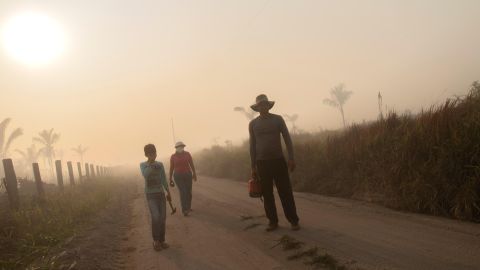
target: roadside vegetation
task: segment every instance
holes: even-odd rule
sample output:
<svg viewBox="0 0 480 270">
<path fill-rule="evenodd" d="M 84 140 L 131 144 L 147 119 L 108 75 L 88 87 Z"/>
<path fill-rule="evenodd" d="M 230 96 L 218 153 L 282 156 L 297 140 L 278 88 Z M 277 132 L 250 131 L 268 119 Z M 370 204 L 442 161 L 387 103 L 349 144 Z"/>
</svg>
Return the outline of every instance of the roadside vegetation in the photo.
<svg viewBox="0 0 480 270">
<path fill-rule="evenodd" d="M 118 183 L 114 184 L 110 178 L 100 178 L 73 186 L 66 186 L 62 193 L 55 185 L 45 185 L 46 194 L 45 199 L 40 199 L 35 195 L 35 183 L 31 181 L 24 181 L 20 183 L 21 205 L 19 211 L 13 211 L 9 209 L 7 200 L 4 195 L 0 196 L 0 269 L 25 269 L 33 262 L 43 257 L 53 248 L 75 234 L 101 210 L 105 207 L 122 186 Z"/>
<path fill-rule="evenodd" d="M 415 115 L 390 112 L 376 121 L 352 125 L 342 130 L 313 133 L 301 133 L 293 136 L 296 160 L 298 166 L 292 177 L 295 190 L 376 202 L 395 209 L 438 215 L 479 222 L 480 218 L 480 83 L 475 82 L 466 96 L 446 100 L 443 104 L 428 108 Z M 195 154 L 199 170 L 205 175 L 235 179 L 245 181 L 249 178 L 250 171 L 248 146 L 246 142 L 239 146 L 214 146 Z"/>
</svg>

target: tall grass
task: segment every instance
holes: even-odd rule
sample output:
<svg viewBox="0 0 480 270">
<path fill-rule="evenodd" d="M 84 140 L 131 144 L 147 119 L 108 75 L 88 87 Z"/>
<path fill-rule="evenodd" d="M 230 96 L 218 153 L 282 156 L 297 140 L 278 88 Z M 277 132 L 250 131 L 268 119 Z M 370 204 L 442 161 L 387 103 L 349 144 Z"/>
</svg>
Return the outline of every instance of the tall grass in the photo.
<svg viewBox="0 0 480 270">
<path fill-rule="evenodd" d="M 84 224 L 100 210 L 106 206 L 115 190 L 115 185 L 103 179 L 71 187 L 67 187 L 63 193 L 47 189 L 46 200 L 39 201 L 36 197 L 23 193 L 20 211 L 9 211 L 8 206 L 0 205 L 0 269 L 24 269 L 36 259 L 46 254 L 54 246 L 71 236 Z M 27 187 L 35 184 L 25 183 Z"/>
<path fill-rule="evenodd" d="M 301 134 L 293 137 L 298 167 L 292 176 L 295 190 L 378 202 L 392 208 L 475 221 L 480 221 L 480 84 L 476 81 L 472 86 L 468 95 L 461 98 L 449 99 L 441 105 L 428 108 L 416 115 L 389 113 L 385 119 L 363 124 L 356 124 L 342 131 L 312 134 Z M 242 180 L 248 179 L 250 169 L 249 162 L 248 148 L 246 144 L 238 147 L 225 148 L 216 146 L 198 153 L 196 157 L 199 169 L 204 174 L 219 177 L 227 177 Z"/>
</svg>

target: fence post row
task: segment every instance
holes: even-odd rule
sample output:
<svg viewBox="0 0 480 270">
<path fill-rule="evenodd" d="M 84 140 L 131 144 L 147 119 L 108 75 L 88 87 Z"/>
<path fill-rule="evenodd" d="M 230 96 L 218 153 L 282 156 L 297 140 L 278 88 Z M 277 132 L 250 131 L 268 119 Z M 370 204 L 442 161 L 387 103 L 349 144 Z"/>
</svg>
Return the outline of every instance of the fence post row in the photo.
<svg viewBox="0 0 480 270">
<path fill-rule="evenodd" d="M 90 178 L 90 174 L 89 165 L 90 164 L 86 163 L 85 164 L 86 178 L 89 179 Z"/>
<path fill-rule="evenodd" d="M 58 188 L 59 186 L 60 190 L 63 190 L 63 174 L 62 169 L 61 160 L 56 160 L 55 163 L 56 170 L 57 176 Z"/>
<path fill-rule="evenodd" d="M 12 159 L 2 159 L 5 175 L 4 183 L 8 197 L 11 209 L 18 210 L 20 204 L 18 183 Z M 90 178 L 90 172 L 93 179 L 97 176 L 106 176 L 111 173 L 111 169 L 107 167 L 85 163 L 85 168 L 86 178 Z M 45 193 L 38 163 L 32 163 L 32 168 L 37 192 L 40 199 L 45 199 Z M 64 191 L 63 174 L 61 160 L 56 160 L 55 163 L 58 186 L 60 190 Z M 67 164 L 70 183 L 71 187 L 75 185 L 75 180 L 73 172 L 73 166 L 71 161 L 68 161 Z M 78 173 L 80 181 L 82 178 L 82 167 L 80 162 L 77 162 Z"/>
<path fill-rule="evenodd" d="M 75 181 L 73 171 L 73 166 L 71 161 L 69 161 L 68 160 L 67 165 L 69 176 L 70 185 L 73 186 L 75 185 Z"/>
<path fill-rule="evenodd" d="M 90 170 L 92 178 L 96 178 L 95 170 L 94 169 L 94 165 L 92 164 L 90 164 Z"/>
<path fill-rule="evenodd" d="M 81 163 L 79 162 L 77 162 L 77 166 L 79 178 L 79 182 L 83 181 L 82 180 L 82 174 Z"/>
<path fill-rule="evenodd" d="M 4 169 L 5 175 L 5 181 L 4 183 L 7 191 L 10 204 L 11 208 L 15 210 L 19 210 L 19 199 L 18 190 L 17 179 L 14 168 L 13 163 L 11 159 L 3 159 L 2 161 Z"/>
<path fill-rule="evenodd" d="M 41 177 L 38 163 L 32 163 L 32 166 L 35 182 L 38 195 L 40 198 L 44 198 L 44 192 L 43 185 Z"/>
</svg>

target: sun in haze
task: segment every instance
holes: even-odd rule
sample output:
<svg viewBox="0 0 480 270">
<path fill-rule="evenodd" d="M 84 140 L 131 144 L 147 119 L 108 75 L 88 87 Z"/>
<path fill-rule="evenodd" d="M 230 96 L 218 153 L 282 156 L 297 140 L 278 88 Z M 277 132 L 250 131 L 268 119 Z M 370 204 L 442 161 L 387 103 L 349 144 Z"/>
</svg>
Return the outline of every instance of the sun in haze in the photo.
<svg viewBox="0 0 480 270">
<path fill-rule="evenodd" d="M 65 36 L 62 27 L 54 20 L 47 16 L 40 13 L 30 12 L 25 12 L 11 17 L 2 27 L 2 42 L 6 50 L 10 56 L 19 61 L 30 66 L 41 66 L 49 63 L 60 55 L 65 49 Z"/>
</svg>

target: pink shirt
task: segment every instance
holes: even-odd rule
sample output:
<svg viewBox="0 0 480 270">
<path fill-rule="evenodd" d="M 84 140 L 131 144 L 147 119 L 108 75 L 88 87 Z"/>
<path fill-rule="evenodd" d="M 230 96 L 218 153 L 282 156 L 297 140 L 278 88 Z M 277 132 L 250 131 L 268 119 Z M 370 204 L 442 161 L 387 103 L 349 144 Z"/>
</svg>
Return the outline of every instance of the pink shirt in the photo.
<svg viewBox="0 0 480 270">
<path fill-rule="evenodd" d="M 171 156 L 170 163 L 171 168 L 173 168 L 175 174 L 176 173 L 190 173 L 191 171 L 190 163 L 194 163 L 193 162 L 192 158 L 189 152 L 185 151 L 182 153 L 176 153 Z"/>
</svg>

